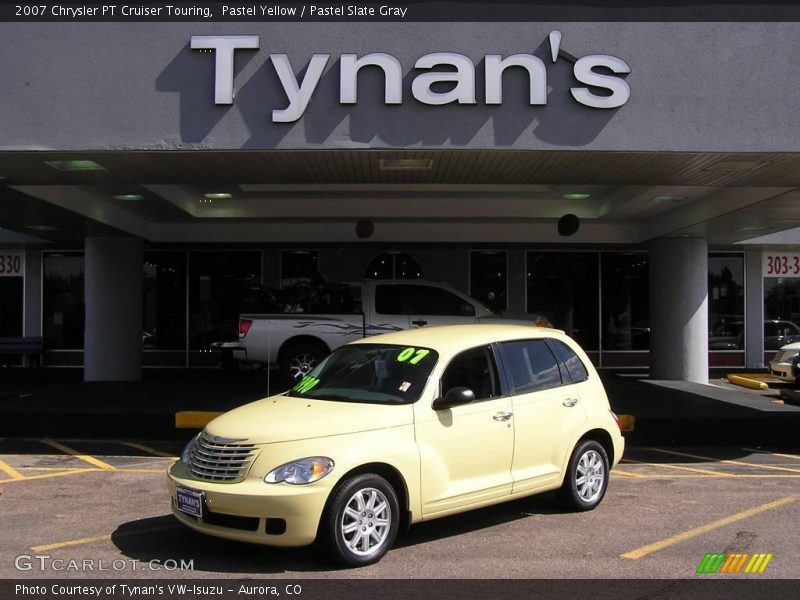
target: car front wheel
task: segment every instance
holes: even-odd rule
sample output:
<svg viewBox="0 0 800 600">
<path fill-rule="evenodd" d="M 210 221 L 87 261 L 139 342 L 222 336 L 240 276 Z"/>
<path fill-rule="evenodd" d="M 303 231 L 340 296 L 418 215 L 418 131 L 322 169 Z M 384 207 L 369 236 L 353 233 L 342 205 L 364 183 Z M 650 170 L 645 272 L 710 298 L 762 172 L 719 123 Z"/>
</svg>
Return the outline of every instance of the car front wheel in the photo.
<svg viewBox="0 0 800 600">
<path fill-rule="evenodd" d="M 600 504 L 605 494 L 608 485 L 609 471 L 609 463 L 607 453 L 601 444 L 593 440 L 583 440 L 575 449 L 570 459 L 566 475 L 562 486 L 558 493 L 559 499 L 566 508 L 577 511 L 585 511 L 593 509 Z"/>
<path fill-rule="evenodd" d="M 398 533 L 400 509 L 396 493 L 390 484 L 382 477 L 372 474 L 362 474 L 347 479 L 336 488 L 326 510 L 323 522 L 323 539 L 337 562 L 352 567 L 364 566 L 377 562 L 392 546 Z"/>
</svg>

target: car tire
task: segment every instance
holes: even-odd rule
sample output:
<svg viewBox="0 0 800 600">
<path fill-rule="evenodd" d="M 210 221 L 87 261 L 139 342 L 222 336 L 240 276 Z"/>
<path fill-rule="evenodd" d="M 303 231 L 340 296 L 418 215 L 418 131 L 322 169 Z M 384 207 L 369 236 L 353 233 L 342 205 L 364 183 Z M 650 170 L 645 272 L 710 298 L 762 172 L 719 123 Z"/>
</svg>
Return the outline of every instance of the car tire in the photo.
<svg viewBox="0 0 800 600">
<path fill-rule="evenodd" d="M 609 475 L 609 462 L 607 454 L 602 445 L 594 440 L 584 440 L 576 446 L 571 456 L 562 486 L 558 492 L 558 498 L 565 508 L 575 511 L 586 511 L 591 510 L 598 506 L 604 497 L 608 485 Z"/>
<path fill-rule="evenodd" d="M 392 486 L 383 478 L 374 474 L 361 474 L 347 479 L 338 485 L 328 502 L 322 521 L 321 539 L 333 559 L 339 564 L 351 567 L 358 567 L 372 564 L 380 560 L 393 545 L 398 533 L 400 520 L 400 510 L 397 495 Z"/>
<path fill-rule="evenodd" d="M 285 377 L 289 385 L 293 386 L 297 383 L 309 372 L 314 368 L 327 353 L 327 350 L 320 345 L 309 341 L 299 341 L 291 343 L 281 351 L 279 362 L 280 373 Z"/>
</svg>

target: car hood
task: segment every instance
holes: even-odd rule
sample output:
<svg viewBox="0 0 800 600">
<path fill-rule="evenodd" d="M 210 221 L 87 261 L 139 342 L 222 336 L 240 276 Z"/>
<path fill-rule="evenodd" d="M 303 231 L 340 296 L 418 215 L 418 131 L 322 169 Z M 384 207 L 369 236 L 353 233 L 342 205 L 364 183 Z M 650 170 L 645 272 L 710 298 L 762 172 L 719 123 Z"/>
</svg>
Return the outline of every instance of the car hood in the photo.
<svg viewBox="0 0 800 600">
<path fill-rule="evenodd" d="M 261 444 L 284 442 L 346 434 L 401 426 L 413 423 L 413 405 L 386 405 L 320 400 L 279 395 L 262 399 L 227 412 L 210 422 L 204 431 L 209 435 Z"/>
<path fill-rule="evenodd" d="M 796 343 L 792 343 L 781 346 L 780 349 L 781 351 L 788 350 L 800 350 L 800 342 L 794 342 Z"/>
</svg>

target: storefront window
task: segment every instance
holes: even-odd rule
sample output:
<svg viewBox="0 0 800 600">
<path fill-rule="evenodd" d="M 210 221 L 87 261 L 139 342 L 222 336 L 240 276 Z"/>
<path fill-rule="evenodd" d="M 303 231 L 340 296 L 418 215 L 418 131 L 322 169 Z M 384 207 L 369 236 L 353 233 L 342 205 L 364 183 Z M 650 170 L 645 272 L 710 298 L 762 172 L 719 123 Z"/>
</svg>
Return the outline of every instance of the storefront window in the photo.
<svg viewBox="0 0 800 600">
<path fill-rule="evenodd" d="M 422 269 L 415 259 L 404 253 L 392 252 L 387 252 L 379 255 L 371 261 L 366 270 L 364 277 L 366 279 L 418 279 L 424 276 Z"/>
<path fill-rule="evenodd" d="M 712 254 L 708 258 L 708 294 L 709 316 L 709 350 L 744 350 L 744 259 L 742 254 Z"/>
<path fill-rule="evenodd" d="M 765 317 L 764 350 L 773 351 L 786 344 L 800 341 L 800 287 L 800 278 L 770 278 L 764 278 L 764 305 Z"/>
<path fill-rule="evenodd" d="M 23 287 L 24 277 L 0 277 L 0 337 L 17 337 L 22 336 L 23 326 Z"/>
<path fill-rule="evenodd" d="M 186 252 L 148 252 L 144 254 L 143 305 L 143 345 L 144 349 L 184 350 L 186 346 Z"/>
<path fill-rule="evenodd" d="M 602 303 L 603 351 L 614 351 L 648 350 L 650 333 L 649 308 L 649 269 L 648 256 L 643 253 L 603 253 L 601 257 L 602 269 Z"/>
<path fill-rule="evenodd" d="M 285 250 L 281 252 L 281 280 L 280 284 L 281 288 L 287 287 L 301 283 L 309 283 L 316 279 L 319 273 L 319 253 L 315 250 Z"/>
<path fill-rule="evenodd" d="M 246 290 L 260 283 L 261 263 L 261 251 L 219 251 L 217 252 L 190 252 L 189 257 L 189 274 L 190 321 L 189 325 L 190 349 L 207 349 L 210 343 L 218 341 L 234 340 L 238 338 L 237 324 Z"/>
<path fill-rule="evenodd" d="M 84 349 L 84 322 L 85 318 L 84 295 L 84 253 L 44 253 L 43 258 L 43 331 L 47 349 Z"/>
<path fill-rule="evenodd" d="M 531 251 L 527 253 L 527 312 L 547 316 L 555 327 L 561 329 L 578 341 L 586 351 L 598 350 L 598 255 L 594 253 L 548 253 Z"/>
<path fill-rule="evenodd" d="M 507 280 L 508 276 L 507 257 L 507 251 L 471 251 L 470 256 L 470 296 L 480 301 L 496 313 L 507 309 Z"/>
</svg>

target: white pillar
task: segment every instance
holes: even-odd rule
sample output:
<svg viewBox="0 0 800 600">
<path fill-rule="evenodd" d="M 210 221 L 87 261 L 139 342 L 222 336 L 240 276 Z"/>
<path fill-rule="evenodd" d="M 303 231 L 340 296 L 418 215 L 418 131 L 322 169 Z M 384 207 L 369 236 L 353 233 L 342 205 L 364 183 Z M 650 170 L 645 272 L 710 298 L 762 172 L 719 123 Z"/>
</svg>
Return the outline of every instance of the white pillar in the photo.
<svg viewBox="0 0 800 600">
<path fill-rule="evenodd" d="M 695 238 L 666 238 L 652 241 L 650 245 L 650 323 L 651 327 L 650 348 L 650 374 L 653 379 L 684 380 L 708 384 L 708 284 L 707 243 L 705 239 Z"/>
<path fill-rule="evenodd" d="M 141 381 L 142 357 L 141 343 L 142 325 L 142 271 L 143 251 L 142 240 L 130 237 L 91 237 L 86 239 L 85 252 L 85 326 L 84 381 Z"/>
<path fill-rule="evenodd" d="M 764 292 L 762 270 L 762 250 L 746 250 L 745 255 L 745 365 L 749 368 L 764 368 Z"/>
</svg>

